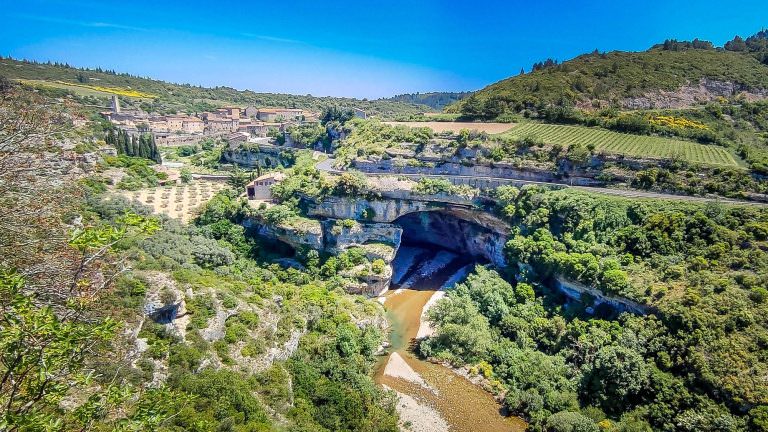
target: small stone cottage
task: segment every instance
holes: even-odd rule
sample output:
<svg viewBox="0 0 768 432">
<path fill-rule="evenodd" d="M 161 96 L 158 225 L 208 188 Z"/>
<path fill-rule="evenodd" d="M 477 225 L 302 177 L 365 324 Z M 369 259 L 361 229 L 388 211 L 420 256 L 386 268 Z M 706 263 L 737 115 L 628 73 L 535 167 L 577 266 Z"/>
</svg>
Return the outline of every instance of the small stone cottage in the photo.
<svg viewBox="0 0 768 432">
<path fill-rule="evenodd" d="M 261 176 L 255 179 L 246 185 L 246 195 L 249 200 L 272 200 L 271 186 L 275 184 L 279 183 L 285 179 L 286 175 L 281 172 L 272 172 Z"/>
</svg>

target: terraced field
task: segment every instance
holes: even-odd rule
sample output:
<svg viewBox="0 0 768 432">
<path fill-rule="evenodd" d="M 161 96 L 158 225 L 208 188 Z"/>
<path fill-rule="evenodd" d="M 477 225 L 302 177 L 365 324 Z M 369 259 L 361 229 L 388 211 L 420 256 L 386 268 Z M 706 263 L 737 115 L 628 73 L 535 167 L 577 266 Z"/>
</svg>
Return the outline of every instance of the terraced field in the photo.
<svg viewBox="0 0 768 432">
<path fill-rule="evenodd" d="M 679 158 L 692 163 L 727 166 L 739 166 L 738 158 L 725 148 L 713 145 L 704 145 L 693 142 L 659 137 L 626 134 L 588 127 L 531 123 L 525 123 L 516 126 L 502 135 L 516 137 L 536 136 L 548 144 L 560 144 L 565 146 L 577 144 L 584 145 L 594 144 L 596 151 L 638 157 L 661 159 Z"/>
<path fill-rule="evenodd" d="M 135 191 L 119 191 L 119 193 L 131 200 L 136 200 L 152 208 L 155 213 L 164 214 L 172 218 L 180 219 L 184 223 L 191 221 L 196 215 L 201 206 L 219 191 L 226 187 L 226 183 L 197 180 L 190 184 L 186 185 L 160 186 L 155 188 L 143 189 Z"/>
</svg>

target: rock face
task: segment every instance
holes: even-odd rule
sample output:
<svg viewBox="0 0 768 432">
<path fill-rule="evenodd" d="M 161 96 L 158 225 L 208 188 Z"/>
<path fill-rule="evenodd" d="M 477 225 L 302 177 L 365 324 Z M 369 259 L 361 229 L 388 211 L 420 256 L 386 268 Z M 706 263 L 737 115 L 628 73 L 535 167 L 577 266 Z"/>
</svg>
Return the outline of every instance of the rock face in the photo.
<svg viewBox="0 0 768 432">
<path fill-rule="evenodd" d="M 258 144 L 252 149 L 241 148 L 227 149 L 222 152 L 222 159 L 230 163 L 248 167 L 254 167 L 258 166 L 265 167 L 270 167 L 285 166 L 289 165 L 289 161 L 285 156 L 285 151 L 291 151 L 291 149 L 265 144 Z"/>
<path fill-rule="evenodd" d="M 416 166 L 406 164 L 405 159 L 395 158 L 393 159 L 367 160 L 358 159 L 354 161 L 354 168 L 363 172 L 386 173 L 394 175 L 401 174 L 437 175 L 461 176 L 461 184 L 467 184 L 474 187 L 497 187 L 501 185 L 510 184 L 509 180 L 550 182 L 555 183 L 565 181 L 550 169 L 529 167 L 524 168 L 516 167 L 510 163 L 498 162 L 491 164 L 468 164 L 466 159 L 459 161 L 443 161 L 429 162 Z M 602 181 L 583 175 L 574 169 L 567 180 L 569 184 L 584 186 L 601 185 Z M 426 157 L 419 157 L 419 161 L 430 160 Z"/>
<path fill-rule="evenodd" d="M 174 280 L 161 273 L 155 273 L 147 275 L 148 285 L 143 311 L 145 315 L 154 321 L 161 324 L 171 324 L 178 318 L 186 315 L 186 307 L 184 294 L 177 286 Z"/>
<path fill-rule="evenodd" d="M 422 245 L 427 244 L 436 245 L 458 254 L 471 256 L 477 259 L 483 259 L 501 267 L 506 265 L 503 250 L 507 240 L 507 235 L 502 232 L 498 232 L 470 220 L 458 217 L 454 214 L 439 212 L 423 212 L 421 213 L 412 213 L 399 218 L 396 223 L 403 227 L 403 239 L 406 244 Z"/>
<path fill-rule="evenodd" d="M 608 305 L 613 309 L 620 312 L 629 312 L 640 315 L 646 315 L 648 312 L 648 307 L 628 299 L 612 296 L 601 292 L 600 290 L 558 277 L 555 280 L 555 287 L 570 299 L 578 301 L 581 300 L 582 295 L 587 294 L 594 298 L 593 308 L 602 305 Z"/>
<path fill-rule="evenodd" d="M 384 268 L 377 273 L 368 265 L 348 270 L 345 275 L 358 281 L 347 287 L 348 292 L 372 296 L 378 296 L 389 287 L 392 274 L 391 263 L 400 244 L 402 229 L 396 225 L 381 223 L 362 223 L 351 221 L 351 227 L 337 219 L 327 219 L 322 222 L 311 220 L 317 225 L 305 223 L 297 227 L 286 225 L 275 226 L 252 219 L 243 222 L 246 227 L 255 228 L 259 236 L 284 243 L 295 249 L 308 248 L 337 255 L 353 247 L 363 248 L 369 261 L 380 259 L 384 261 Z"/>
<path fill-rule="evenodd" d="M 253 220 L 246 221 L 245 225 L 255 227 L 259 235 L 286 243 L 295 249 L 308 248 L 337 255 L 353 247 L 363 248 L 370 262 L 380 259 L 384 261 L 384 269 L 368 265 L 346 270 L 345 276 L 358 281 L 347 288 L 351 292 L 375 296 L 388 289 L 393 273 L 391 264 L 401 244 L 418 245 L 426 248 L 430 245 L 499 266 L 506 265 L 503 250 L 509 234 L 509 226 L 494 215 L 479 208 L 484 204 L 476 198 L 456 196 L 426 196 L 414 195 L 406 190 L 373 199 L 365 199 L 345 197 L 329 197 L 317 202 L 307 202 L 308 215 L 322 220 L 316 229 L 301 229 L 284 226 L 273 226 Z"/>
<path fill-rule="evenodd" d="M 323 238 L 323 233 L 319 223 L 314 227 L 295 227 L 288 224 L 275 225 L 271 225 L 251 219 L 247 219 L 243 224 L 246 228 L 255 228 L 258 234 L 263 237 L 273 240 L 277 240 L 286 244 L 295 249 L 306 247 L 311 249 L 322 250 L 324 245 Z"/>
<path fill-rule="evenodd" d="M 399 217 L 409 213 L 429 210 L 436 207 L 434 204 L 422 201 L 382 199 L 378 200 L 356 199 L 341 197 L 329 197 L 318 203 L 314 203 L 308 211 L 309 216 L 339 219 L 350 219 L 362 221 L 390 223 Z"/>
<path fill-rule="evenodd" d="M 385 223 L 363 223 L 355 222 L 353 226 L 347 227 L 333 220 L 329 220 L 324 223 L 324 238 L 326 250 L 335 253 L 339 253 L 351 247 L 368 245 L 373 244 L 387 244 L 393 246 L 393 253 L 396 253 L 397 247 L 400 243 L 402 234 L 402 229 L 396 225 Z M 376 257 L 389 261 L 393 260 L 394 256 L 388 258 L 386 253 Z M 374 252 L 373 255 L 379 255 Z"/>
<path fill-rule="evenodd" d="M 674 109 L 685 108 L 716 100 L 720 98 L 729 98 L 741 95 L 749 100 L 760 100 L 768 98 L 768 89 L 750 89 L 740 84 L 728 81 L 722 81 L 703 78 L 698 83 L 685 85 L 674 91 L 667 91 L 659 90 L 637 97 L 627 98 L 622 101 L 623 107 L 627 109 Z"/>
</svg>

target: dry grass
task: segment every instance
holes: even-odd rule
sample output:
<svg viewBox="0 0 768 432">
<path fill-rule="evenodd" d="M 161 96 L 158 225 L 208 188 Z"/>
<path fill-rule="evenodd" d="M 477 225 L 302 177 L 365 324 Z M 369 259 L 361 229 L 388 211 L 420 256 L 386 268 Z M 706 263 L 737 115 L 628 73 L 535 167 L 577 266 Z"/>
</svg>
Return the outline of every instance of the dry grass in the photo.
<svg viewBox="0 0 768 432">
<path fill-rule="evenodd" d="M 226 187 L 226 183 L 198 180 L 186 185 L 163 186 L 135 191 L 120 191 L 119 193 L 130 199 L 138 201 L 152 208 L 157 213 L 164 214 L 172 218 L 180 219 L 184 223 L 191 221 L 197 214 L 200 208 L 204 204 L 219 191 Z"/>
<path fill-rule="evenodd" d="M 496 134 L 504 132 L 516 125 L 512 123 L 486 123 L 464 122 L 385 122 L 386 124 L 393 125 L 404 125 L 410 127 L 429 127 L 437 133 L 448 131 L 456 133 L 463 129 L 483 131 L 492 134 Z"/>
</svg>

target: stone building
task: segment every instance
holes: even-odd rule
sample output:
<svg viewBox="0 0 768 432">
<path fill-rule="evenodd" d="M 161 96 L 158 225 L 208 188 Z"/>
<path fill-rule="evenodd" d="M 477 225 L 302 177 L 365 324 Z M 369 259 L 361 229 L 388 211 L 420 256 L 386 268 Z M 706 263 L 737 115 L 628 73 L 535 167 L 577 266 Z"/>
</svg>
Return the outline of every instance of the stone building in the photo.
<svg viewBox="0 0 768 432">
<path fill-rule="evenodd" d="M 287 177 L 283 172 L 272 172 L 261 176 L 253 180 L 253 181 L 246 185 L 246 195 L 249 200 L 270 200 L 273 198 L 271 190 L 272 186 L 281 182 Z"/>
<path fill-rule="evenodd" d="M 242 109 L 243 108 L 237 107 L 222 107 L 217 109 L 218 113 L 231 119 L 239 119 L 241 115 Z"/>
<path fill-rule="evenodd" d="M 288 120 L 295 120 L 301 118 L 303 114 L 303 110 L 299 109 L 279 108 L 260 108 L 257 114 L 257 118 L 262 121 L 272 122 L 279 119 Z"/>
</svg>

